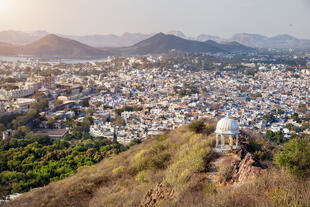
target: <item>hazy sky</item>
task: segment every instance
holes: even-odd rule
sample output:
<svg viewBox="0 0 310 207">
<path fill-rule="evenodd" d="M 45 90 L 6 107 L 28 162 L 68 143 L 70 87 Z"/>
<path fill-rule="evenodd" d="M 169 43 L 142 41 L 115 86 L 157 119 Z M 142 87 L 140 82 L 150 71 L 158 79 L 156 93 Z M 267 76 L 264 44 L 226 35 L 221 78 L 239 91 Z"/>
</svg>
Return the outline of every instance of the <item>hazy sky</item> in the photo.
<svg viewBox="0 0 310 207">
<path fill-rule="evenodd" d="M 124 32 L 141 32 L 146 33 L 161 32 L 166 32 L 172 30 L 181 30 L 187 35 L 197 35 L 202 33 L 229 37 L 236 33 L 244 33 L 242 32 L 263 34 L 268 36 L 285 33 L 294 35 L 301 38 L 310 38 L 310 0 L 0 0 L 0 30 L 21 30 L 25 31 L 36 30 L 45 30 L 50 32 L 68 34 L 106 34 L 111 33 L 120 34 Z"/>
</svg>

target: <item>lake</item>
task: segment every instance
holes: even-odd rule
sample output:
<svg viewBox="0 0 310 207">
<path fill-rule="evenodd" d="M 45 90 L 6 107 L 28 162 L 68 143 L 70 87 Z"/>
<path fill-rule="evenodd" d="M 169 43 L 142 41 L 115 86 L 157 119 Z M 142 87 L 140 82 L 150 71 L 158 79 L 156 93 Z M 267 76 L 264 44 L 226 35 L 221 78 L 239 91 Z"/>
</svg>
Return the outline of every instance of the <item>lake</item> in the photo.
<svg viewBox="0 0 310 207">
<path fill-rule="evenodd" d="M 61 61 L 61 63 L 70 64 L 77 64 L 79 63 L 84 64 L 88 62 L 101 62 L 106 60 L 106 58 L 96 59 L 67 59 L 63 58 L 65 59 L 60 59 Z M 23 61 L 21 62 L 29 61 L 31 59 L 37 60 L 37 58 L 20 57 L 16 57 L 0 56 L 0 61 L 5 61 L 12 62 Z M 51 61 L 43 61 L 41 62 L 48 63 L 54 63 L 57 61 L 53 61 L 51 57 Z"/>
</svg>

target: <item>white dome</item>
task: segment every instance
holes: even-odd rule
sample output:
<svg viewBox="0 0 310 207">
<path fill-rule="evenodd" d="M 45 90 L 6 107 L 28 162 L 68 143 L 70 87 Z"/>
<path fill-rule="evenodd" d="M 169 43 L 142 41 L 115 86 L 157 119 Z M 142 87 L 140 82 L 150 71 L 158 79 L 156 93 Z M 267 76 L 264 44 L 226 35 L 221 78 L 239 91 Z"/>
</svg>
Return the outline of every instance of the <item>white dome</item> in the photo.
<svg viewBox="0 0 310 207">
<path fill-rule="evenodd" d="M 226 118 L 222 118 L 217 124 L 216 131 L 214 132 L 221 134 L 238 134 L 239 132 L 239 125 L 237 121 L 228 117 L 224 117 Z"/>
</svg>

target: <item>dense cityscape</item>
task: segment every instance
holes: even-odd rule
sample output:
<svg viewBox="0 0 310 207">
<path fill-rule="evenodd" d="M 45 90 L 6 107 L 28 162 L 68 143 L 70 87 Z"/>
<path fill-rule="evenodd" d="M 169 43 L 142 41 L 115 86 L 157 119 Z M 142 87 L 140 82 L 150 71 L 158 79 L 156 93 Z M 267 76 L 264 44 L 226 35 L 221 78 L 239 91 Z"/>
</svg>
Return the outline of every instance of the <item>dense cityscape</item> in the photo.
<svg viewBox="0 0 310 207">
<path fill-rule="evenodd" d="M 0 207 L 310 207 L 310 0 L 276 0 L 270 1 L 246 0 L 170 0 L 154 1 L 136 0 L 126 1 L 90 0 L 0 0 Z"/>
<path fill-rule="evenodd" d="M 53 62 L 48 63 L 37 60 L 10 62 L 2 61 L 0 66 L 2 87 L 0 91 L 1 103 L 0 107 L 1 117 L 12 117 L 24 114 L 30 114 L 35 108 L 39 114 L 35 119 L 26 120 L 27 132 L 39 135 L 51 135 L 60 138 L 72 135 L 73 131 L 72 122 L 76 121 L 82 123 L 84 119 L 91 115 L 92 119 L 88 131 L 92 137 L 105 137 L 126 145 L 135 139 L 143 140 L 168 130 L 174 129 L 198 119 L 203 118 L 215 120 L 229 113 L 238 120 L 242 128 L 254 129 L 262 133 L 269 131 L 283 133 L 283 137 L 288 138 L 292 135 L 300 132 L 309 133 L 309 118 L 307 113 L 309 102 L 310 86 L 309 54 L 304 54 L 300 56 L 292 55 L 285 55 L 287 64 L 277 55 L 267 57 L 263 55 L 239 57 L 221 57 L 223 61 L 215 56 L 205 55 L 189 55 L 171 54 L 164 56 L 140 56 L 125 58 L 109 58 L 102 62 L 91 62 L 83 64 L 68 64 Z M 7 139 L 17 134 L 16 123 L 1 124 L 2 139 Z M 38 125 L 36 119 L 42 120 Z M 299 61 L 305 64 L 300 66 Z M 45 105 L 39 108 L 40 103 Z M 273 61 L 278 63 L 268 63 Z"/>
<path fill-rule="evenodd" d="M 0 138 L 0 189 L 1 203 L 17 199 L 25 192 L 37 189 L 77 173 L 85 167 L 94 165 L 117 155 L 131 151 L 135 146 L 159 139 L 166 139 L 167 134 L 173 134 L 186 126 L 189 130 L 204 137 L 215 131 L 216 144 L 210 142 L 209 147 L 216 146 L 209 153 L 213 152 L 226 159 L 230 159 L 229 149 L 240 150 L 238 134 L 242 133 L 241 138 L 252 136 L 257 138 L 246 138 L 249 144 L 242 143 L 241 152 L 250 153 L 243 148 L 247 146 L 254 151 L 248 165 L 252 166 L 261 165 L 256 159 L 263 163 L 274 162 L 282 162 L 274 154 L 280 153 L 281 147 L 299 140 L 305 147 L 310 133 L 310 86 L 310 55 L 307 50 L 265 49 L 250 50 L 231 53 L 187 53 L 172 50 L 166 54 L 152 55 L 113 56 L 98 60 L 22 57 L 9 58 L 3 57 L 0 63 Z M 170 157 L 164 151 L 157 157 L 149 158 L 146 165 L 161 169 Z M 223 163 L 214 172 L 208 172 L 207 177 L 210 183 L 217 183 L 221 179 L 233 179 L 218 170 Z M 237 131 L 228 131 L 230 147 L 226 146 L 223 130 L 228 127 Z M 154 143 L 154 147 L 142 149 L 159 152 Z M 199 160 L 206 159 L 198 153 L 195 159 Z M 303 169 L 308 162 L 300 162 Z M 202 152 L 208 148 L 202 143 Z M 256 173 L 261 173 L 263 164 Z M 160 34 L 160 38 L 170 37 Z M 122 166 L 115 171 L 124 170 Z M 247 167 L 251 173 L 253 167 Z M 188 168 L 195 164 L 189 163 Z M 215 130 L 214 123 L 218 123 Z M 146 182 L 142 176 L 142 183 Z"/>
</svg>

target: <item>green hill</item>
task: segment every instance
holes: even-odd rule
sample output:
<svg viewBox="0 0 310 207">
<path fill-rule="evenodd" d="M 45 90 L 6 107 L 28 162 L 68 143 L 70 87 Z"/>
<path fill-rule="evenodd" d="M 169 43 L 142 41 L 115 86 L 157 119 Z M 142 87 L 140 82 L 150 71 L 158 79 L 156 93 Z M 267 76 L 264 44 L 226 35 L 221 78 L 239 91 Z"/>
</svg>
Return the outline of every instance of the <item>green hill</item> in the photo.
<svg viewBox="0 0 310 207">
<path fill-rule="evenodd" d="M 32 207 L 41 206 L 75 206 L 109 206 L 113 207 L 120 206 L 128 207 L 133 206 L 242 206 L 308 206 L 310 202 L 310 184 L 309 180 L 298 181 L 283 171 L 274 167 L 270 160 L 277 146 L 258 137 L 254 139 L 253 137 L 243 132 L 241 136 L 242 149 L 222 154 L 218 154 L 212 151 L 215 140 L 214 130 L 215 124 L 210 122 L 203 123 L 199 120 L 178 129 L 153 138 L 133 147 L 129 150 L 105 159 L 93 166 L 80 168 L 76 174 L 57 182 L 52 183 L 40 189 L 35 189 L 8 203 L 4 206 Z M 266 159 L 262 163 L 255 158 Z"/>
</svg>

